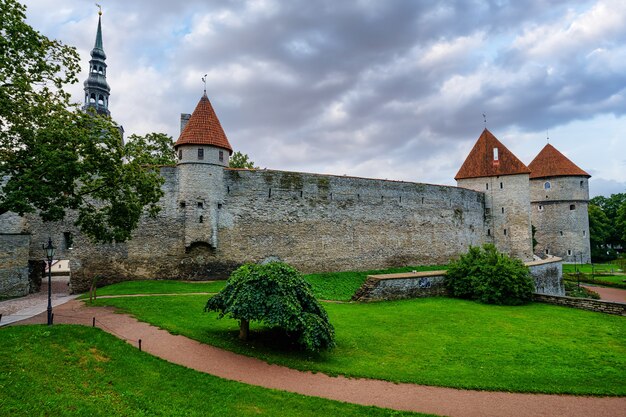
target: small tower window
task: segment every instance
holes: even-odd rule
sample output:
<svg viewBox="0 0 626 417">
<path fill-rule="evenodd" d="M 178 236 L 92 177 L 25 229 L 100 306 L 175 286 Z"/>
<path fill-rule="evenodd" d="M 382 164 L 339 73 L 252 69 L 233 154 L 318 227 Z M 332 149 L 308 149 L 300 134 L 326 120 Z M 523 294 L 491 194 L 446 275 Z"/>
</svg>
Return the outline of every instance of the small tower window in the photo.
<svg viewBox="0 0 626 417">
<path fill-rule="evenodd" d="M 583 237 L 586 237 L 586 231 L 583 231 Z"/>
<path fill-rule="evenodd" d="M 503 189 L 503 182 L 500 182 L 500 189 Z"/>
<path fill-rule="evenodd" d="M 499 148 L 493 148 L 493 159 L 494 161 L 498 161 L 499 160 L 498 149 Z"/>
<path fill-rule="evenodd" d="M 551 183 L 548 181 L 547 180 L 544 184 L 544 189 L 549 190 L 547 189 L 551 189 Z"/>
<path fill-rule="evenodd" d="M 486 215 L 490 215 L 491 213 L 491 208 L 485 208 L 485 213 Z"/>
<path fill-rule="evenodd" d="M 545 254 L 548 255 L 549 255 L 549 249 L 545 249 Z"/>
<path fill-rule="evenodd" d="M 101 95 L 99 95 L 98 100 L 98 105 L 104 105 L 104 97 Z"/>
<path fill-rule="evenodd" d="M 201 209 L 203 208 L 203 202 L 197 202 L 197 207 Z"/>
<path fill-rule="evenodd" d="M 182 150 L 181 148 L 178 152 L 178 156 L 179 160 L 182 160 L 183 155 Z"/>
<path fill-rule="evenodd" d="M 489 185 L 490 184 L 486 183 L 486 190 L 489 190 Z"/>
<path fill-rule="evenodd" d="M 222 162 L 223 162 L 224 158 L 224 154 L 223 151 L 220 150 L 219 153 L 219 161 Z"/>
<path fill-rule="evenodd" d="M 202 148 L 198 148 L 198 160 L 203 160 L 204 158 L 204 149 Z"/>
<path fill-rule="evenodd" d="M 491 232 L 490 229 L 487 229 L 487 236 L 491 236 Z"/>
<path fill-rule="evenodd" d="M 507 229 L 503 229 L 505 230 L 503 232 L 506 237 L 507 234 Z"/>
<path fill-rule="evenodd" d="M 575 204 L 571 204 L 569 207 L 570 210 L 575 210 Z"/>
<path fill-rule="evenodd" d="M 503 206 L 501 209 L 502 214 L 503 213 L 505 212 L 505 208 Z"/>
<path fill-rule="evenodd" d="M 96 101 L 96 97 L 95 93 L 92 93 L 90 96 L 89 102 L 91 103 L 95 103 Z"/>
<path fill-rule="evenodd" d="M 563 236 L 563 231 L 558 232 L 560 233 L 560 236 Z"/>
<path fill-rule="evenodd" d="M 542 211 L 544 210 L 544 206 L 543 205 L 539 205 L 538 207 L 538 211 Z"/>
<path fill-rule="evenodd" d="M 567 251 L 567 255 L 570 256 L 572 255 L 572 250 L 568 249 Z"/>
<path fill-rule="evenodd" d="M 580 188 L 584 188 L 584 181 L 581 180 L 580 183 Z"/>
<path fill-rule="evenodd" d="M 65 249 L 70 250 L 73 248 L 73 237 L 71 233 L 72 232 L 65 232 L 63 233 L 64 241 L 64 245 Z"/>
<path fill-rule="evenodd" d="M 203 217 L 201 214 L 199 217 L 199 223 L 203 223 Z"/>
</svg>

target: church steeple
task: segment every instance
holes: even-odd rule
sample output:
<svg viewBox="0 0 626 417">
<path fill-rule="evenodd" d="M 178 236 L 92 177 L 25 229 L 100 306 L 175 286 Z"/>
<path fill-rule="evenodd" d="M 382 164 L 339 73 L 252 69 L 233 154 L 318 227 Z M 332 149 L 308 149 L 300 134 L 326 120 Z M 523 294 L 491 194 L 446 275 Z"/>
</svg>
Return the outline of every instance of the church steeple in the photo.
<svg viewBox="0 0 626 417">
<path fill-rule="evenodd" d="M 106 80 L 106 72 L 107 66 L 105 61 L 106 57 L 103 47 L 101 24 L 101 17 L 102 13 L 100 9 L 99 14 L 95 45 L 91 52 L 91 59 L 89 63 L 89 75 L 87 79 L 84 83 L 85 99 L 83 109 L 93 108 L 98 114 L 111 115 L 108 108 L 109 100 L 110 88 Z"/>
</svg>

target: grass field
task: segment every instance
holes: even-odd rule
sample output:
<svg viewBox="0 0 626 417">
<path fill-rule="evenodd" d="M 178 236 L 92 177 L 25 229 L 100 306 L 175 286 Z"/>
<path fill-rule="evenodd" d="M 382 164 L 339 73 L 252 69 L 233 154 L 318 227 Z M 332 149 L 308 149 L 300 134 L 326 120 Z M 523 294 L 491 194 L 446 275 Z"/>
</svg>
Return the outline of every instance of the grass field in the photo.
<svg viewBox="0 0 626 417">
<path fill-rule="evenodd" d="M 203 342 L 294 368 L 329 373 L 450 387 L 507 391 L 606 395 L 626 395 L 626 318 L 540 304 L 517 307 L 492 306 L 448 298 L 435 298 L 365 304 L 324 304 L 337 331 L 337 348 L 331 352 L 313 355 L 296 352 L 277 344 L 275 335 L 270 332 L 258 332 L 251 342 L 244 344 L 237 339 L 238 322 L 228 319 L 216 320 L 216 314 L 202 312 L 207 296 L 125 298 L 97 300 L 97 304 L 117 306 L 144 321 Z"/>
<path fill-rule="evenodd" d="M 314 294 L 318 299 L 348 301 L 354 293 L 363 283 L 368 275 L 387 273 L 408 272 L 413 270 L 424 271 L 446 269 L 446 266 L 418 266 L 369 271 L 308 274 L 303 276 L 305 280 L 312 284 Z M 97 296 L 144 294 L 177 294 L 184 293 L 219 292 L 224 286 L 226 281 L 192 282 L 187 282 L 168 280 L 147 280 L 143 281 L 127 281 L 103 287 L 97 290 Z M 89 298 L 87 293 L 80 298 Z"/>
<path fill-rule="evenodd" d="M 611 264 L 607 263 L 608 264 L 563 264 L 563 273 L 573 273 L 579 271 L 586 274 L 590 274 L 593 272 L 597 274 L 607 274 L 611 273 L 620 274 L 624 275 L 624 271 L 621 271 L 619 265 L 615 264 Z"/>
<path fill-rule="evenodd" d="M 419 416 L 416 414 L 355 405 L 261 388 L 225 380 L 169 363 L 142 352 L 98 329 L 76 326 L 56 325 L 51 328 L 40 326 L 19 326 L 0 329 L 0 349 L 3 353 L 0 363 L 0 415 L 5 416 L 253 416 L 260 415 L 279 416 Z"/>
</svg>

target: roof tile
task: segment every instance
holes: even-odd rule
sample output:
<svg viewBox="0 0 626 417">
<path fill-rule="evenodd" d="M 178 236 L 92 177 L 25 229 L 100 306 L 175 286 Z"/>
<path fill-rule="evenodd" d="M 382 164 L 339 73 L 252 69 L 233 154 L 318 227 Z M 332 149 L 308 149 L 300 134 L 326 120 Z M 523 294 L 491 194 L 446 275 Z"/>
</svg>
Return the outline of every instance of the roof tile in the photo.
<svg viewBox="0 0 626 417">
<path fill-rule="evenodd" d="M 583 176 L 590 177 L 590 175 L 576 165 L 550 144 L 547 144 L 533 160 L 529 165 L 531 171 L 530 178 L 539 178 L 563 176 Z"/>
<path fill-rule="evenodd" d="M 195 109 L 177 141 L 174 146 L 187 145 L 187 144 L 210 145 L 226 149 L 232 154 L 232 148 L 226 136 L 218 118 L 206 94 L 204 94 Z"/>
<path fill-rule="evenodd" d="M 509 150 L 488 130 L 485 128 L 476 143 L 456 175 L 455 180 L 484 177 L 499 176 L 521 174 L 530 174 L 530 169 L 522 162 Z M 497 159 L 496 157 L 495 152 L 497 152 Z"/>
</svg>

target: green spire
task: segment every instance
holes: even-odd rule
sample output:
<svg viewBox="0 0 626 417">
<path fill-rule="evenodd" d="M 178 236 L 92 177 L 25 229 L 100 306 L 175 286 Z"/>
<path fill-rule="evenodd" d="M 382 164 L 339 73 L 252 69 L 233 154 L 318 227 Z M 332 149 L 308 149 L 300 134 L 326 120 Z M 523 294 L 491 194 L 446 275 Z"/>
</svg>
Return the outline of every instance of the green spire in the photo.
<svg viewBox="0 0 626 417">
<path fill-rule="evenodd" d="M 99 19 L 97 29 L 97 33 L 95 42 L 94 49 L 98 49 L 103 50 L 102 34 L 101 29 L 101 17 L 102 13 L 100 10 L 99 15 Z"/>
</svg>

